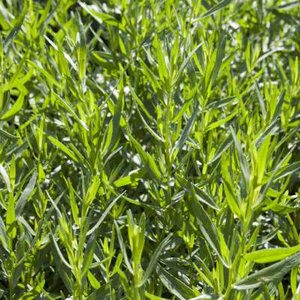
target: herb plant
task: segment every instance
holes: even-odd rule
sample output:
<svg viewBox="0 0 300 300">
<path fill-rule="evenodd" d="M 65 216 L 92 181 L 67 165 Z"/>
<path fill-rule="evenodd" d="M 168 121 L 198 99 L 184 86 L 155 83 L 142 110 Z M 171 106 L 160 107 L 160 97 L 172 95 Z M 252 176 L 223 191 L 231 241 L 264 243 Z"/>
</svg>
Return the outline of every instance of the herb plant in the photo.
<svg viewBox="0 0 300 300">
<path fill-rule="evenodd" d="M 64 0 L 33 1 L 3 0 L 0 4 L 0 299 L 104 299 L 111 300 L 222 299 L 226 300 L 267 299 L 300 299 L 300 214 L 299 185 L 300 153 L 300 6 L 299 1 L 267 0 L 163 0 L 124 0 L 88 1 Z"/>
</svg>

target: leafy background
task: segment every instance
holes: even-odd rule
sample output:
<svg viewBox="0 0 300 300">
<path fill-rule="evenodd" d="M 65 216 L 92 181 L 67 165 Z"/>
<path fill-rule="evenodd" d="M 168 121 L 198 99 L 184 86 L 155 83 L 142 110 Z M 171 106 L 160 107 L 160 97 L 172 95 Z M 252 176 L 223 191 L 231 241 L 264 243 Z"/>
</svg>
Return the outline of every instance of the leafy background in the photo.
<svg viewBox="0 0 300 300">
<path fill-rule="evenodd" d="M 298 1 L 262 0 L 252 1 L 134 0 L 86 1 L 63 0 L 33 1 L 2 0 L 0 4 L 0 218 L 0 294 L 3 299 L 140 299 L 300 299 L 299 268 L 300 259 L 299 172 L 300 79 L 299 74 L 300 38 L 300 6 Z"/>
</svg>

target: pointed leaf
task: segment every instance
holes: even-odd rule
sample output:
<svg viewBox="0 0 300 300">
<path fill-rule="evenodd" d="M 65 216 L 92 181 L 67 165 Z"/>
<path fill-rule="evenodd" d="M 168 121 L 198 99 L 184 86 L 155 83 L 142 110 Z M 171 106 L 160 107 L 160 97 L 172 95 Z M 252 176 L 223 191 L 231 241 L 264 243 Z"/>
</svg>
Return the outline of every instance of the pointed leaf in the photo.
<svg viewBox="0 0 300 300">
<path fill-rule="evenodd" d="M 1 164 L 0 166 L 0 174 L 1 174 L 5 184 L 6 184 L 7 191 L 10 192 L 11 190 L 10 180 L 6 170 L 5 169 Z"/>
<path fill-rule="evenodd" d="M 170 292 L 181 300 L 185 300 L 191 298 L 195 296 L 195 294 L 191 288 L 187 286 L 184 282 L 167 271 L 163 268 L 162 267 L 158 267 L 158 275 L 160 279 L 164 285 L 169 291 Z"/>
<path fill-rule="evenodd" d="M 233 138 L 238 154 L 239 161 L 243 177 L 244 182 L 247 188 L 249 186 L 249 182 L 250 174 L 249 166 L 246 158 L 243 152 L 242 151 L 241 145 L 237 138 L 237 137 L 232 127 L 230 127 L 230 128 Z"/>
<path fill-rule="evenodd" d="M 0 118 L 0 120 L 7 120 L 16 115 L 21 109 L 23 105 L 24 100 L 24 96 L 26 96 L 22 93 L 21 92 L 17 100 L 9 110 L 3 114 Z"/>
<path fill-rule="evenodd" d="M 191 116 L 184 129 L 179 139 L 172 150 L 171 155 L 175 152 L 175 149 L 178 149 L 178 151 L 181 151 L 188 136 L 193 126 L 197 116 L 198 110 L 198 106 L 196 106 L 193 110 L 192 116 Z M 175 158 L 176 157 L 172 158 L 175 159 Z"/>
<path fill-rule="evenodd" d="M 91 234 L 96 230 L 97 230 L 100 225 L 101 225 L 105 218 L 108 214 L 117 201 L 123 196 L 125 192 L 123 192 L 123 193 L 119 195 L 113 200 L 112 201 L 105 210 L 102 214 L 101 216 L 95 225 L 87 232 L 87 236 Z"/>
<path fill-rule="evenodd" d="M 18 216 L 22 215 L 26 202 L 29 198 L 31 195 L 36 183 L 37 177 L 37 171 L 34 171 L 34 172 L 27 185 L 20 196 L 17 202 L 16 203 L 16 212 L 17 216 Z"/>
<path fill-rule="evenodd" d="M 172 234 L 169 234 L 158 246 L 154 252 L 152 256 L 148 266 L 141 281 L 140 286 L 144 285 L 150 276 L 153 270 L 156 266 L 157 261 L 161 253 L 168 244 L 170 241 Z"/>
<path fill-rule="evenodd" d="M 199 18 L 194 20 L 193 22 L 195 22 L 199 21 L 204 18 L 208 17 L 214 14 L 228 5 L 231 1 L 232 0 L 225 0 L 221 1 L 213 7 L 207 11 L 204 15 Z"/>
<path fill-rule="evenodd" d="M 78 162 L 77 158 L 74 153 L 73 151 L 72 151 L 66 146 L 58 140 L 55 138 L 51 136 L 48 136 L 48 138 L 53 145 L 57 147 L 73 160 L 73 161 Z"/>
<path fill-rule="evenodd" d="M 287 274 L 292 268 L 299 266 L 300 262 L 300 251 L 298 253 L 268 267 L 262 269 L 250 275 L 245 278 L 234 284 L 234 288 L 238 290 L 254 289 L 271 282 L 275 284 L 279 281 L 282 280 L 283 276 Z"/>
<path fill-rule="evenodd" d="M 213 222 L 210 215 L 207 214 L 206 209 L 205 211 L 200 203 L 201 202 L 195 201 L 195 199 L 192 199 L 188 201 L 188 207 L 190 211 L 191 214 L 195 216 L 196 219 L 202 233 L 204 237 L 207 242 L 216 253 L 224 265 L 224 266 L 228 267 L 228 263 L 226 261 L 227 258 L 222 255 L 219 235 L 221 235 L 221 234 L 220 230 L 218 233 L 218 230 L 216 226 Z"/>
<path fill-rule="evenodd" d="M 252 261 L 258 263 L 268 263 L 273 262 L 284 259 L 289 256 L 295 253 L 300 251 L 300 245 L 298 245 L 293 247 L 287 248 L 281 248 L 283 247 L 270 249 L 265 249 L 254 251 L 243 256 L 248 261 Z"/>
</svg>

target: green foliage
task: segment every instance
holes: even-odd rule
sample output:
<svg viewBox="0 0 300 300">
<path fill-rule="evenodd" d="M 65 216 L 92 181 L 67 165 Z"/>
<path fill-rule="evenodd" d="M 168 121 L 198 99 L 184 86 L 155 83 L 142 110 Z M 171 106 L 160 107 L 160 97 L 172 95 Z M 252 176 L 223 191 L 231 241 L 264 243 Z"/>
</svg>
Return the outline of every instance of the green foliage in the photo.
<svg viewBox="0 0 300 300">
<path fill-rule="evenodd" d="M 300 6 L 298 1 L 271 0 L 243 1 L 134 0 L 80 1 L 73 0 L 21 1 L 0 1 L 0 299 L 107 299 L 111 300 L 216 299 L 300 299 L 299 269 L 300 259 L 300 176 L 300 78 L 299 74 L 300 40 Z"/>
</svg>

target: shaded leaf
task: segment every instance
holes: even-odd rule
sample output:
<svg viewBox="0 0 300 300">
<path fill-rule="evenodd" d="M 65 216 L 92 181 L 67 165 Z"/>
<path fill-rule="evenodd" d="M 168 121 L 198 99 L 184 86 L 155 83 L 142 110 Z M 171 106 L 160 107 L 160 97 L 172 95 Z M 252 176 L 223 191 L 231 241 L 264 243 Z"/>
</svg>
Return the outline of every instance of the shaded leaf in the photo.
<svg viewBox="0 0 300 300">
<path fill-rule="evenodd" d="M 262 269 L 250 275 L 245 278 L 234 284 L 234 288 L 238 290 L 254 289 L 271 282 L 275 284 L 282 279 L 284 275 L 288 273 L 292 269 L 300 264 L 300 251 L 298 253 L 268 267 Z"/>
</svg>

